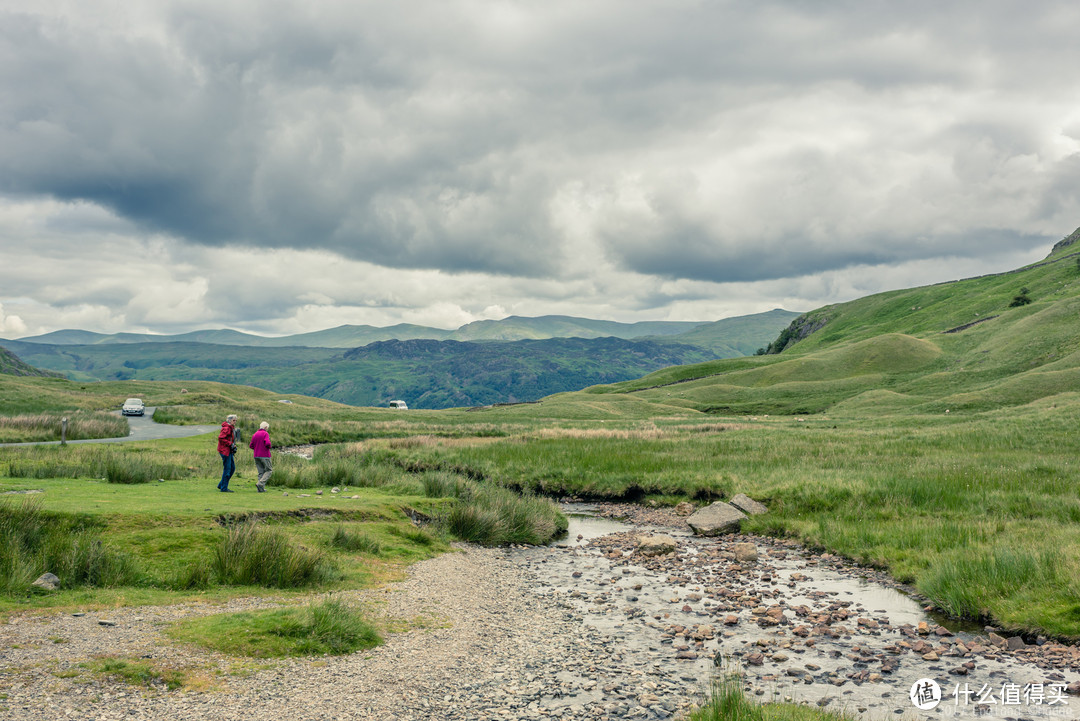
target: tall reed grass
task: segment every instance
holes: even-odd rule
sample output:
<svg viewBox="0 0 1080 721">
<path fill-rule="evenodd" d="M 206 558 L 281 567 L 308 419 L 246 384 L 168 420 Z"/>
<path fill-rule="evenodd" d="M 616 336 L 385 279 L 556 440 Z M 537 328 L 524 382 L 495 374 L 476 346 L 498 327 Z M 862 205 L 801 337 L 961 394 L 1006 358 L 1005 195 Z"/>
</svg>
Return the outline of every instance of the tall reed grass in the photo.
<svg viewBox="0 0 1080 721">
<path fill-rule="evenodd" d="M 164 460 L 151 453 L 116 447 L 111 443 L 91 446 L 71 446 L 67 447 L 51 446 L 5 449 L 5 454 L 8 458 L 7 476 L 11 478 L 95 478 L 123 484 L 144 483 L 160 479 L 173 480 L 185 478 L 191 475 L 193 466 Z"/>
<path fill-rule="evenodd" d="M 68 412 L 56 412 L 0 416 L 0 442 L 36 442 L 61 440 L 62 430 L 62 417 L 68 417 L 68 425 L 65 439 L 70 440 L 122 437 L 128 435 L 129 430 L 128 423 L 125 419 L 106 412 L 77 410 Z"/>
<path fill-rule="evenodd" d="M 143 574 L 131 556 L 106 546 L 99 537 L 101 525 L 87 518 L 41 512 L 39 502 L 31 500 L 20 504 L 0 503 L 0 591 L 10 594 L 25 592 L 36 578 L 46 572 L 55 574 L 66 589 L 80 586 L 113 587 L 138 584 L 144 580 Z"/>
</svg>

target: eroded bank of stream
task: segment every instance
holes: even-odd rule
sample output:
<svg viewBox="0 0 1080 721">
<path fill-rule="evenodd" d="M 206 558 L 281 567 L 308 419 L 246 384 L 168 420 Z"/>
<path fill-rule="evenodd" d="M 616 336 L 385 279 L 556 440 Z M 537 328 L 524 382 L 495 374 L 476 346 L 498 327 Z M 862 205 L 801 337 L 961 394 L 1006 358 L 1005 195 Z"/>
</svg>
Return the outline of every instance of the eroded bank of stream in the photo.
<svg viewBox="0 0 1080 721">
<path fill-rule="evenodd" d="M 624 672 L 644 679 L 637 695 L 626 699 L 625 713 L 662 718 L 702 692 L 723 668 L 741 670 L 748 693 L 762 700 L 791 700 L 854 713 L 869 718 L 928 718 L 989 716 L 1013 719 L 1080 717 L 1080 700 L 1065 690 L 1080 679 L 1080 655 L 1075 648 L 1052 643 L 1040 646 L 972 631 L 970 625 L 937 622 L 914 598 L 879 582 L 880 576 L 829 554 L 811 554 L 796 543 L 738 536 L 695 538 L 675 514 L 648 511 L 637 523 L 621 523 L 595 515 L 620 513 L 611 507 L 572 506 L 569 537 L 555 546 L 514 550 L 507 556 L 527 574 L 539 599 L 563 606 L 607 639 L 612 659 Z M 612 708 L 602 686 L 583 678 L 577 694 L 546 696 L 542 705 L 557 714 L 559 707 Z M 636 551 L 638 535 L 655 532 L 670 535 L 677 540 L 676 552 L 647 558 Z M 750 541 L 757 547 L 758 560 L 744 563 L 734 561 L 733 544 Z M 933 709 L 927 699 L 925 679 L 938 684 L 940 701 Z M 921 681 L 922 698 L 911 700 L 911 688 Z"/>
</svg>

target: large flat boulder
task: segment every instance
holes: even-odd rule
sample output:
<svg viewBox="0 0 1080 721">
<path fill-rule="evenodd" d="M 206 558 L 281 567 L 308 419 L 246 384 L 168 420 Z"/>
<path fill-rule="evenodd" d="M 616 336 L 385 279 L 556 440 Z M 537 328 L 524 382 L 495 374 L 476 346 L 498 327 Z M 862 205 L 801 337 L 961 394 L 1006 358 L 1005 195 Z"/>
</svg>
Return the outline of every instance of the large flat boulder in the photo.
<svg viewBox="0 0 1080 721">
<path fill-rule="evenodd" d="M 730 504 L 748 515 L 756 515 L 763 514 L 768 512 L 768 508 L 759 502 L 752 499 L 745 494 L 741 493 L 730 499 Z"/>
<path fill-rule="evenodd" d="M 724 502 L 716 502 L 700 509 L 687 518 L 687 522 L 696 535 L 713 536 L 737 532 L 740 527 L 741 521 L 747 517 L 742 511 Z"/>
</svg>

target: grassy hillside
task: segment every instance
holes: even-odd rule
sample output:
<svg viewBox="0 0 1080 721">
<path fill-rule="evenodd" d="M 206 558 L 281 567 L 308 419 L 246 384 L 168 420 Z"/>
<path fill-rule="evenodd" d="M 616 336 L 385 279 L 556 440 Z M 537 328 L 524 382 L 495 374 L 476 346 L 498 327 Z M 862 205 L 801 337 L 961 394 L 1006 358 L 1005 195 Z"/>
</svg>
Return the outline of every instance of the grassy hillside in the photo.
<svg viewBox="0 0 1080 721">
<path fill-rule="evenodd" d="M 1023 405 L 1063 392 L 1080 390 L 1080 272 L 1074 245 L 1056 250 L 1046 261 L 1009 273 L 880 294 L 818 309 L 798 318 L 774 345 L 787 345 L 782 353 L 665 369 L 634 381 L 590 389 L 590 393 L 634 393 L 646 400 L 663 400 L 708 413 L 762 414 L 852 413 L 870 409 L 885 413 L 928 413 L 976 411 Z M 1022 290 L 1030 302 L 1014 306 Z M 800 339 L 800 329 L 811 332 Z"/>
</svg>

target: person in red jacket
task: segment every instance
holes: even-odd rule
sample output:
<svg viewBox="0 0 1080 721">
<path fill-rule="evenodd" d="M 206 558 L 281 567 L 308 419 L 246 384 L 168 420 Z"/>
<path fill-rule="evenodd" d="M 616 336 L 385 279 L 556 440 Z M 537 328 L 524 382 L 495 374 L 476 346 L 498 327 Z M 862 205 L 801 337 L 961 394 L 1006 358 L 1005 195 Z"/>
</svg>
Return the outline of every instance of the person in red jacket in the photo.
<svg viewBox="0 0 1080 721">
<path fill-rule="evenodd" d="M 252 437 L 248 446 L 253 450 L 255 463 L 258 476 L 256 487 L 258 492 L 264 492 L 272 473 L 271 454 L 271 441 L 268 433 L 269 423 L 264 421 L 260 423 L 259 430 Z"/>
<path fill-rule="evenodd" d="M 236 426 L 237 415 L 230 414 L 222 424 L 218 439 L 218 451 L 222 458 L 223 468 L 222 478 L 218 485 L 219 492 L 233 492 L 228 486 L 229 482 L 235 471 L 235 456 L 237 436 Z"/>
</svg>

